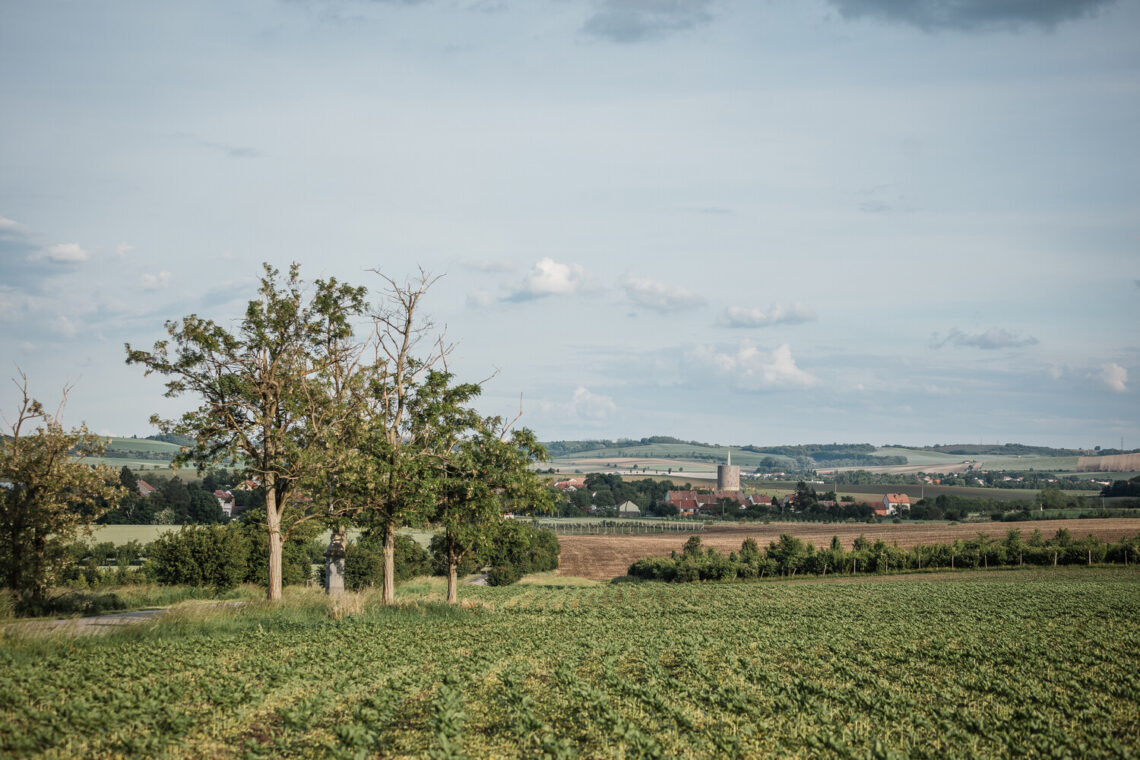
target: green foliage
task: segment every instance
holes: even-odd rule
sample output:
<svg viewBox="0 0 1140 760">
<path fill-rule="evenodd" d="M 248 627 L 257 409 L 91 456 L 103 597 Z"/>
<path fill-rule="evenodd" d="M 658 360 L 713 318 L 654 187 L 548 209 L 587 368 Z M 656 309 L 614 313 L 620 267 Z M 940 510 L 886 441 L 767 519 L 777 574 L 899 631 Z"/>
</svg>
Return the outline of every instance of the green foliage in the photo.
<svg viewBox="0 0 1140 760">
<path fill-rule="evenodd" d="M 0 508 L 0 571 L 5 586 L 15 594 L 18 607 L 33 612 L 43 607 L 52 584 L 72 558 L 66 548 L 76 535 L 89 531 L 91 523 L 120 496 L 119 475 L 107 467 L 89 467 L 81 458 L 102 452 L 103 440 L 82 427 L 65 432 L 57 415 L 46 412 L 40 402 L 28 396 L 26 380 L 20 385 L 22 400 L 10 428 L 0 435 Z"/>
<path fill-rule="evenodd" d="M 349 543 L 346 548 L 345 565 L 345 587 L 354 591 L 381 585 L 383 580 L 383 543 L 380 538 L 365 536 L 358 541 Z M 394 565 L 396 581 L 402 581 L 431 573 L 433 568 L 430 554 L 413 539 L 404 535 L 397 534 L 395 541 Z M 321 580 L 323 584 L 325 568 L 322 567 Z"/>
<path fill-rule="evenodd" d="M 510 585 L 516 582 L 521 578 L 523 574 L 518 567 L 509 565 L 494 565 L 487 573 L 486 579 L 489 586 L 503 586 Z"/>
<path fill-rule="evenodd" d="M 474 758 L 740 757 L 1041 757 L 1126 758 L 1135 754 L 1138 708 L 1133 684 L 1140 666 L 1140 587 L 1131 571 L 1120 568 L 1086 571 L 1046 570 L 965 576 L 948 581 L 676 585 L 633 583 L 573 588 L 546 586 L 464 588 L 475 605 L 469 611 L 411 599 L 397 608 L 371 607 L 352 617 L 332 621 L 319 593 L 291 592 L 282 606 L 251 605 L 200 621 L 169 622 L 93 640 L 6 640 L 0 651 L 0 756 L 9 757 L 391 757 L 466 756 Z"/>
<path fill-rule="evenodd" d="M 251 538 L 239 525 L 222 527 L 204 526 L 187 526 L 178 531 L 164 534 L 148 547 L 149 570 L 159 583 L 174 585 L 209 586 L 222 590 L 229 589 L 246 580 L 250 574 Z"/>
<path fill-rule="evenodd" d="M 441 532 L 433 535 L 429 547 L 432 574 L 438 576 L 447 576 L 449 571 L 449 563 L 446 538 Z M 476 552 L 469 552 L 464 553 L 459 559 L 456 570 L 458 576 L 470 575 L 483 567 L 485 563 L 478 557 Z"/>
<path fill-rule="evenodd" d="M 863 535 L 856 538 L 850 551 L 844 551 L 837 537 L 833 537 L 827 549 L 817 551 L 813 545 L 784 533 L 762 553 L 754 539 L 746 539 L 739 552 L 726 557 L 712 548 L 704 549 L 699 536 L 690 536 L 678 556 L 643 558 L 631 564 L 627 575 L 638 579 L 680 582 L 761 578 L 767 576 L 825 575 L 840 573 L 877 573 L 931 569 L 957 569 L 1019 566 L 1084 565 L 1107 562 L 1133 565 L 1140 564 L 1140 535 L 1107 544 L 1091 535 L 1077 541 L 1068 530 L 1060 529 L 1052 539 L 1046 540 L 1037 531 L 1026 541 L 1018 530 L 1010 530 L 1001 542 L 981 532 L 975 538 L 950 544 L 920 545 L 906 550 L 879 540 L 872 542 Z"/>
<path fill-rule="evenodd" d="M 356 361 L 359 348 L 353 339 L 353 320 L 364 312 L 365 289 L 330 280 L 316 280 L 310 290 L 305 288 L 295 263 L 283 279 L 279 271 L 265 263 L 257 298 L 248 303 L 245 315 L 234 331 L 193 314 L 165 324 L 169 338 L 156 342 L 150 352 L 126 347 L 128 364 L 141 364 L 146 372 L 166 376 L 167 397 L 191 396 L 199 405 L 176 420 L 153 419 L 167 433 L 192 437 L 193 443 L 175 458 L 175 463 L 193 462 L 202 467 L 237 458 L 266 487 L 265 521 L 268 579 L 269 598 L 281 598 L 283 539 L 298 521 L 328 510 L 329 504 L 297 498 L 298 485 L 322 480 L 339 469 L 349 450 L 331 445 L 354 414 L 357 385 L 349 368 Z M 291 506 L 298 514 L 290 522 L 283 522 L 285 510 Z"/>
<path fill-rule="evenodd" d="M 518 573 L 518 577 L 529 573 L 550 571 L 558 568 L 558 557 L 561 547 L 553 531 L 539 528 L 522 520 L 502 520 L 497 533 L 481 554 L 481 558 L 484 563 L 492 566 L 514 568 Z"/>
</svg>

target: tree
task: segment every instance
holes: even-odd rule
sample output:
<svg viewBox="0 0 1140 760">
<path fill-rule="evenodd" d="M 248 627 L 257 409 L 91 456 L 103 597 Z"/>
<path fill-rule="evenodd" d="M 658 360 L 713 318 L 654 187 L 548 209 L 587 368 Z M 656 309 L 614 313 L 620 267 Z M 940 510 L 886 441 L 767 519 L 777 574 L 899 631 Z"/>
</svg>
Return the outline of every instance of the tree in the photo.
<svg viewBox="0 0 1140 760">
<path fill-rule="evenodd" d="M 121 495 L 117 474 L 111 468 L 90 466 L 82 462 L 83 457 L 101 454 L 106 443 L 83 426 L 65 432 L 60 420 L 69 389 L 64 389 L 63 398 L 55 414 L 46 412 L 40 402 L 30 397 L 25 376 L 21 372 L 18 386 L 22 398 L 15 419 L 0 440 L 0 556 L 6 586 L 15 593 L 19 607 L 27 612 L 43 608 L 52 582 L 67 561 L 65 546 L 79 533 L 88 532 L 94 519 Z"/>
<path fill-rule="evenodd" d="M 498 417 L 482 417 L 465 405 L 481 391 L 476 384 L 451 385 L 449 373 L 431 372 L 424 385 L 437 390 L 421 395 L 432 402 L 414 412 L 419 430 L 437 462 L 431 485 L 435 498 L 433 521 L 442 531 L 441 551 L 448 561 L 448 603 L 457 604 L 458 567 L 465 556 L 476 551 L 494 536 L 505 510 L 517 513 L 528 512 L 547 503 L 549 495 L 529 468 L 530 462 L 545 460 L 545 450 L 529 429 L 511 430 L 511 425 Z"/>
<path fill-rule="evenodd" d="M 360 412 L 344 439 L 354 454 L 336 483 L 336 499 L 355 517 L 368 534 L 380 537 L 383 545 L 383 576 L 382 597 L 384 604 L 395 604 L 395 561 L 397 529 L 403 525 L 424 521 L 432 503 L 431 474 L 436 462 L 431 448 L 441 432 L 423 430 L 424 425 L 440 423 L 428 411 L 443 400 L 438 395 L 447 391 L 446 382 L 427 382 L 435 364 L 443 362 L 450 350 L 441 337 L 432 335 L 433 324 L 418 317 L 419 302 L 436 280 L 421 270 L 418 280 L 401 283 L 381 275 L 387 283 L 386 298 L 374 308 L 373 317 L 377 339 L 377 361 L 368 367 Z M 430 335 L 435 338 L 434 347 L 421 357 L 416 355 L 417 347 Z M 451 392 L 463 394 L 466 388 L 477 394 L 477 386 L 463 386 Z"/>
<path fill-rule="evenodd" d="M 265 492 L 265 527 L 268 537 L 268 599 L 282 598 L 282 544 L 298 524 L 327 514 L 327 505 L 314 500 L 286 525 L 282 519 L 288 506 L 295 501 L 301 482 L 314 483 L 343 465 L 337 458 L 348 453 L 330 444 L 352 413 L 352 383 L 362 347 L 354 342 L 351 320 L 364 311 L 365 289 L 330 280 L 315 280 L 311 294 L 305 294 L 297 263 L 292 265 L 283 283 L 277 269 L 265 264 L 257 299 L 250 301 L 244 317 L 234 333 L 194 314 L 165 324 L 170 339 L 157 342 L 149 353 L 126 346 L 128 364 L 142 364 L 147 372 L 168 376 L 166 397 L 194 396 L 201 404 L 174 422 L 151 417 L 165 432 L 191 436 L 194 442 L 175 458 L 177 463 L 194 462 L 201 468 L 225 458 L 240 459 L 249 473 L 260 480 Z"/>
<path fill-rule="evenodd" d="M 217 498 L 213 494 L 193 483 L 188 489 L 187 522 L 198 524 L 224 523 L 227 518 Z"/>
</svg>

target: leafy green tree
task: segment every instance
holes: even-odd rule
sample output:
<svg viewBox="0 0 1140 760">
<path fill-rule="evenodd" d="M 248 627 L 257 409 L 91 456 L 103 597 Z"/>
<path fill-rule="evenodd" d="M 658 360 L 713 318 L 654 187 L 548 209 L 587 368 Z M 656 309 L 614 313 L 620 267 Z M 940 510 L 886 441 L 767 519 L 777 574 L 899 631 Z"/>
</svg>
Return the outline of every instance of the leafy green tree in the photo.
<svg viewBox="0 0 1140 760">
<path fill-rule="evenodd" d="M 107 505 L 116 502 L 122 491 L 116 474 L 111 468 L 90 466 L 81 459 L 102 453 L 105 441 L 82 426 L 65 432 L 60 419 L 69 388 L 64 390 L 63 401 L 55 413 L 49 413 L 28 393 L 26 376 L 20 373 L 21 402 L 11 426 L 0 438 L 0 556 L 5 585 L 15 594 L 18 607 L 23 611 L 34 612 L 44 607 L 53 581 L 66 564 L 68 557 L 65 547 L 80 533 L 89 532 L 91 523 Z"/>
<path fill-rule="evenodd" d="M 379 360 L 364 369 L 360 409 L 340 441 L 354 452 L 337 478 L 336 499 L 367 533 L 381 538 L 384 567 L 382 597 L 385 604 L 395 603 L 395 572 L 397 530 L 402 526 L 422 524 L 428 517 L 435 498 L 432 489 L 438 454 L 432 448 L 444 434 L 439 430 L 427 430 L 423 426 L 445 424 L 445 419 L 437 413 L 451 396 L 477 393 L 477 386 L 462 386 L 453 389 L 432 370 L 451 350 L 439 339 L 422 356 L 416 353 L 426 337 L 434 337 L 432 323 L 419 318 L 419 303 L 435 280 L 422 271 L 418 280 L 399 283 L 384 276 L 387 284 L 384 301 L 376 306 L 373 315 Z"/>
<path fill-rule="evenodd" d="M 138 480 L 132 470 L 127 466 L 123 465 L 120 471 L 119 478 L 120 484 L 127 493 L 137 493 Z"/>
<path fill-rule="evenodd" d="M 277 269 L 265 264 L 257 299 L 250 301 L 243 319 L 234 332 L 194 314 L 166 324 L 169 339 L 156 342 L 150 352 L 126 347 L 128 364 L 140 364 L 150 373 L 167 376 L 167 397 L 192 396 L 201 404 L 174 422 L 152 418 L 165 432 L 191 436 L 194 441 L 174 461 L 195 463 L 201 468 L 221 460 L 241 460 L 249 472 L 259 479 L 265 490 L 265 529 L 268 540 L 268 598 L 275 601 L 282 597 L 282 544 L 298 524 L 327 514 L 328 505 L 311 500 L 291 524 L 282 522 L 287 508 L 295 501 L 299 483 L 316 481 L 341 466 L 335 457 L 348 453 L 330 444 L 341 425 L 354 413 L 348 400 L 351 376 L 361 347 L 353 341 L 352 320 L 364 310 L 365 289 L 330 280 L 316 280 L 311 294 L 304 291 L 297 264 L 292 265 L 283 283 Z"/>
<path fill-rule="evenodd" d="M 226 516 L 217 498 L 211 493 L 193 483 L 187 490 L 188 494 L 187 521 L 196 524 L 209 524 L 222 523 L 226 521 Z"/>
<path fill-rule="evenodd" d="M 480 391 L 479 386 L 470 384 L 451 386 L 449 373 L 432 372 L 426 384 L 439 387 L 441 391 L 425 395 L 431 402 L 416 409 L 417 429 L 429 442 L 437 463 L 431 486 L 435 495 L 433 521 L 442 531 L 442 552 L 448 564 L 448 603 L 457 604 L 457 570 L 464 557 L 479 550 L 495 535 L 504 511 L 525 512 L 548 502 L 549 497 L 529 467 L 532 461 L 545 459 L 545 451 L 529 429 L 513 430 L 498 417 L 481 417 L 466 405 Z"/>
</svg>

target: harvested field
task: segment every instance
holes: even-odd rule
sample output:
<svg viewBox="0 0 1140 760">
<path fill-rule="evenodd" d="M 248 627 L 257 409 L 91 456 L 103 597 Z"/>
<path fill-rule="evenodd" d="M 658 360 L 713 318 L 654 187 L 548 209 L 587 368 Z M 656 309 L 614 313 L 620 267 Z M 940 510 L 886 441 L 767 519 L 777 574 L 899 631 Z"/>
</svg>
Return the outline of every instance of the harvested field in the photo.
<svg viewBox="0 0 1140 760">
<path fill-rule="evenodd" d="M 834 535 L 838 535 L 845 549 L 850 549 L 855 539 L 862 534 L 873 540 L 880 538 L 905 548 L 920 544 L 947 543 L 976 536 L 979 532 L 1001 538 L 1011 529 L 1019 529 L 1026 538 L 1038 529 L 1047 539 L 1063 527 L 1078 538 L 1091 534 L 1104 540 L 1114 541 L 1140 532 L 1140 518 L 1049 520 L 1012 523 L 990 522 L 956 524 L 931 524 L 773 523 L 767 524 L 709 526 L 699 534 L 703 544 L 725 552 L 738 550 L 747 537 L 755 538 L 762 548 L 785 532 L 821 547 L 827 546 Z M 671 551 L 681 549 L 686 535 L 656 535 L 560 536 L 561 552 L 558 575 L 573 576 L 602 580 L 625 575 L 630 564 L 643 557 L 668 556 Z"/>
</svg>

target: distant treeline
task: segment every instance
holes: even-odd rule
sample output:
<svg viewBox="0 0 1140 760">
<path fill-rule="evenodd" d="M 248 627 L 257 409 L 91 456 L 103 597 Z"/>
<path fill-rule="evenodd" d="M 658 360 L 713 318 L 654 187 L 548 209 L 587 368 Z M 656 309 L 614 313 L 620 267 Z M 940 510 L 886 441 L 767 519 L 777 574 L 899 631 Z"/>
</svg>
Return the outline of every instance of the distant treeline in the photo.
<svg viewBox="0 0 1140 760">
<path fill-rule="evenodd" d="M 796 537 L 784 534 L 762 551 L 754 538 L 745 539 L 740 550 L 725 556 L 715 549 L 702 547 L 700 536 L 690 536 L 680 553 L 674 551 L 670 557 L 652 557 L 639 560 L 630 566 L 628 575 L 639 579 L 675 582 L 712 581 L 805 575 L 876 573 L 930 569 L 955 569 L 1021 566 L 1051 566 L 1101 563 L 1140 564 L 1140 534 L 1112 544 L 1092 536 L 1076 540 L 1066 529 L 1061 529 L 1047 541 L 1035 530 L 1027 541 L 1018 530 L 1011 530 L 1000 540 L 981 533 L 974 538 L 943 544 L 922 545 L 907 549 L 858 536 L 851 550 L 844 550 L 837 536 L 833 537 L 828 548 L 820 550 Z"/>
<path fill-rule="evenodd" d="M 947 444 L 922 447 L 921 451 L 926 450 L 949 454 L 974 456 L 979 455 L 997 456 L 1008 455 L 1032 455 L 1061 457 L 1066 456 L 1103 456 L 1121 454 L 1140 453 L 1140 449 L 1125 450 L 1121 449 L 1102 449 L 1098 448 L 1092 451 L 1084 450 L 1035 446 L 1013 443 L 1008 443 L 1003 445 L 967 444 Z"/>
<path fill-rule="evenodd" d="M 696 441 L 687 441 L 669 436 L 652 436 L 639 439 L 624 439 L 611 440 L 607 439 L 572 441 L 559 441 L 543 442 L 544 446 L 551 457 L 557 457 L 566 456 L 585 451 L 612 448 L 619 448 L 643 445 L 647 446 L 657 444 L 678 444 L 705 447 L 712 447 L 714 445 Z"/>
<path fill-rule="evenodd" d="M 169 461 L 173 459 L 175 452 L 167 450 L 141 450 L 110 446 L 106 448 L 103 453 L 104 458 L 131 459 L 139 459 Z"/>
<path fill-rule="evenodd" d="M 151 440 L 174 444 L 180 446 L 193 446 L 195 442 L 193 438 L 169 433 L 162 433 L 153 435 L 146 436 L 145 440 Z"/>
</svg>

